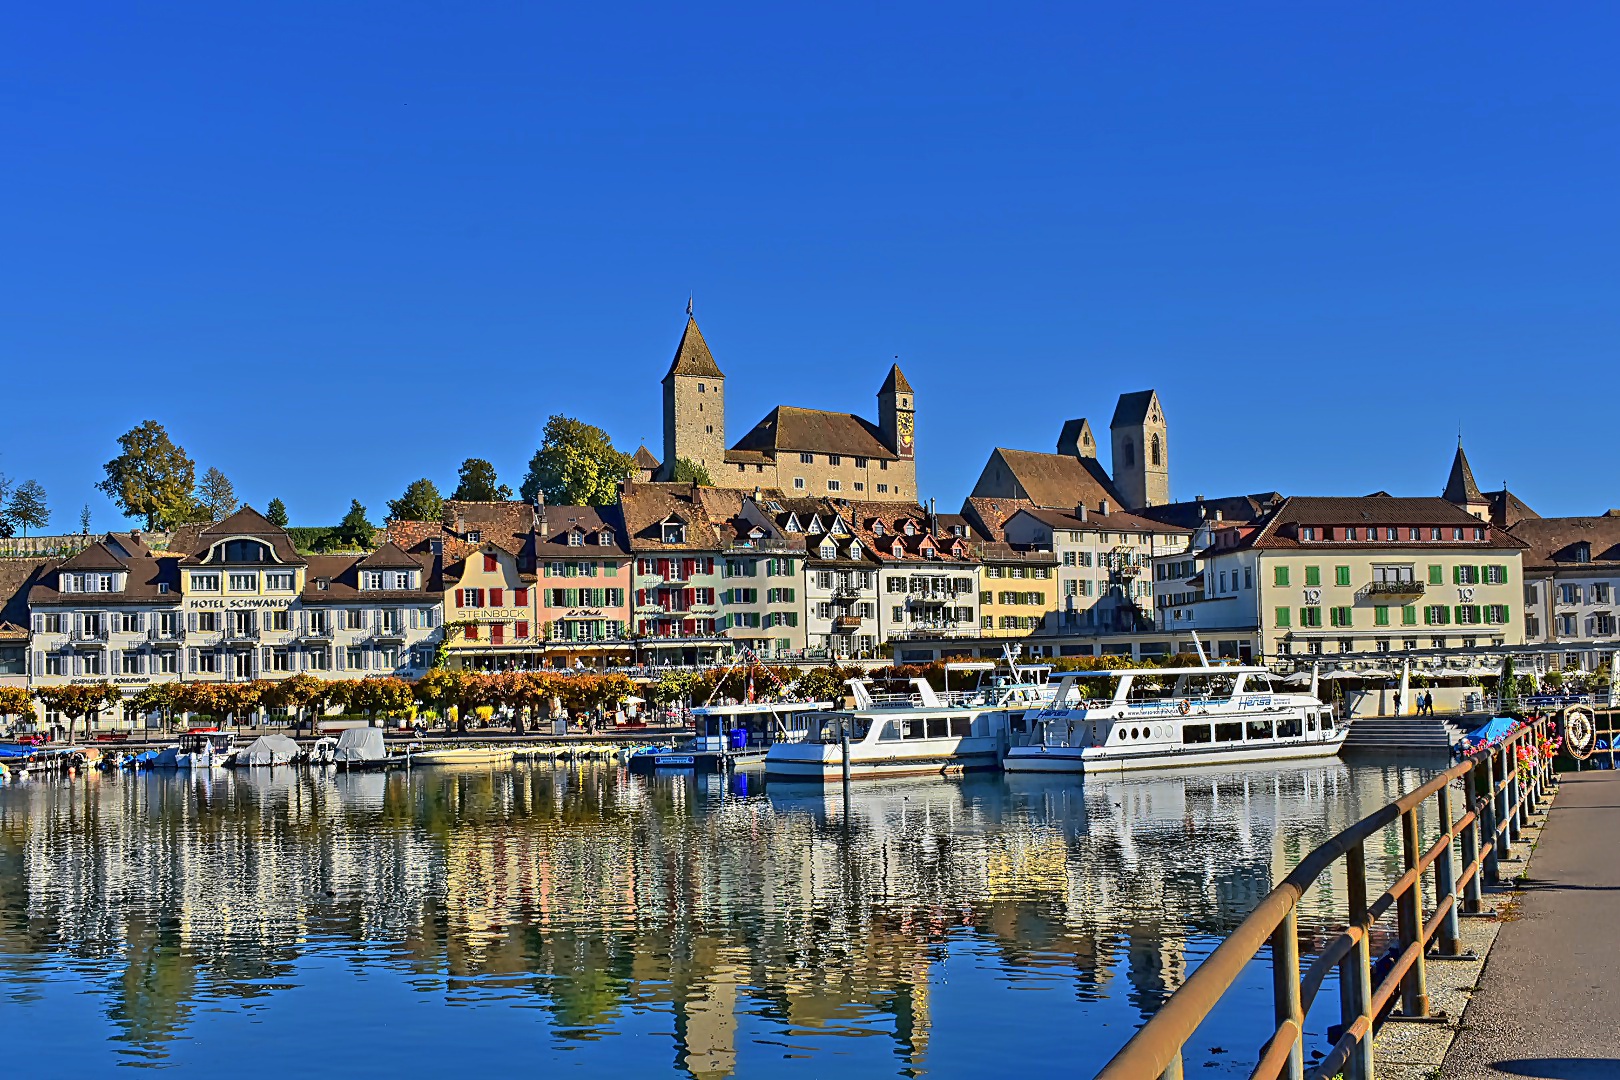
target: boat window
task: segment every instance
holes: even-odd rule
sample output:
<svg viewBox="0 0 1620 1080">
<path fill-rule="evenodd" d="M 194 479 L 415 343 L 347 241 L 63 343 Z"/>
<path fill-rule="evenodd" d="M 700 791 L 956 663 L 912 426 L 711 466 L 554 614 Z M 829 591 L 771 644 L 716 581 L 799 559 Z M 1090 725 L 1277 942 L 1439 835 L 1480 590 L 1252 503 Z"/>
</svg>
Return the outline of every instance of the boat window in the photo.
<svg viewBox="0 0 1620 1080">
<path fill-rule="evenodd" d="M 1141 737 L 1141 733 L 1139 729 L 1133 728 L 1130 733 L 1130 738 L 1135 739 Z"/>
<path fill-rule="evenodd" d="M 1183 726 L 1182 734 L 1184 744 L 1200 744 L 1209 743 L 1212 739 L 1212 732 L 1210 724 L 1188 724 Z"/>
<path fill-rule="evenodd" d="M 1269 718 L 1257 720 L 1249 720 L 1247 726 L 1248 732 L 1247 736 L 1249 740 L 1269 740 L 1273 738 L 1273 721 Z"/>
<path fill-rule="evenodd" d="M 1230 742 L 1241 741 L 1243 737 L 1243 725 L 1240 721 L 1216 724 L 1214 730 L 1216 742 Z"/>
<path fill-rule="evenodd" d="M 950 718 L 945 716 L 928 717 L 926 724 L 928 738 L 942 738 L 948 736 L 948 727 Z"/>
<path fill-rule="evenodd" d="M 971 733 L 971 718 L 966 716 L 951 716 L 949 720 L 949 731 L 952 736 L 961 737 L 968 737 Z"/>
<path fill-rule="evenodd" d="M 1318 727 L 1317 715 L 1313 712 L 1307 715 L 1307 730 L 1314 733 Z"/>
<path fill-rule="evenodd" d="M 880 726 L 877 737 L 878 741 L 893 741 L 898 740 L 902 737 L 899 721 L 891 720 L 876 721 Z"/>
<path fill-rule="evenodd" d="M 1276 735 L 1280 738 L 1288 738 L 1300 736 L 1301 731 L 1301 722 L 1298 714 L 1277 719 Z"/>
<path fill-rule="evenodd" d="M 924 737 L 924 718 L 908 718 L 898 722 L 902 729 L 902 738 L 909 739 L 919 739 Z"/>
<path fill-rule="evenodd" d="M 1323 732 L 1332 731 L 1335 725 L 1331 711 L 1325 709 L 1321 715 L 1321 724 Z"/>
</svg>

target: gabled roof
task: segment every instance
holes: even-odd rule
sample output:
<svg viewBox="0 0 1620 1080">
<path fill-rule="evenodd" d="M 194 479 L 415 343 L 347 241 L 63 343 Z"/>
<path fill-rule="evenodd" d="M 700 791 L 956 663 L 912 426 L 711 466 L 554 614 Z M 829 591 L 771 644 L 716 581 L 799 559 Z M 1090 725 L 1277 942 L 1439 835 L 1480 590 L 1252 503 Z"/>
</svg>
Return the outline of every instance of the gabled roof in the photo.
<svg viewBox="0 0 1620 1080">
<path fill-rule="evenodd" d="M 634 552 L 675 551 L 718 552 L 724 545 L 706 510 L 699 500 L 697 485 L 677 483 L 650 483 L 626 481 L 621 492 L 620 505 L 630 550 Z M 661 524 L 672 517 L 681 519 L 686 525 L 683 543 L 666 543 L 663 538 Z"/>
<path fill-rule="evenodd" d="M 545 536 L 537 541 L 537 554 L 541 559 L 625 557 L 629 554 L 628 539 L 619 506 L 576 506 L 546 505 L 542 510 Z M 575 529 L 581 533 L 584 543 L 583 547 L 571 545 L 568 538 Z M 610 542 L 604 545 L 600 541 L 605 534 Z"/>
<path fill-rule="evenodd" d="M 1415 546 L 1424 548 L 1519 549 L 1527 544 L 1508 532 L 1486 524 L 1442 497 L 1396 497 L 1382 494 L 1356 497 L 1297 496 L 1288 498 L 1235 544 L 1219 546 L 1220 552 L 1243 548 L 1350 550 L 1367 548 L 1396 551 Z M 1299 539 L 1298 526 L 1367 526 L 1461 527 L 1468 530 L 1465 540 L 1383 540 L 1361 543 L 1320 538 L 1311 542 Z M 1486 528 L 1485 541 L 1472 540 L 1472 528 Z"/>
<path fill-rule="evenodd" d="M 193 565 L 202 563 L 214 545 L 231 537 L 246 536 L 262 541 L 271 549 L 278 563 L 288 565 L 303 565 L 306 560 L 298 554 L 287 532 L 269 521 L 250 506 L 243 507 L 220 521 L 201 525 L 193 533 L 188 525 L 177 529 L 170 542 L 170 551 L 186 555 L 185 562 Z"/>
<path fill-rule="evenodd" d="M 638 468 L 655 471 L 661 466 L 659 461 L 644 444 L 639 446 L 632 459 Z"/>
<path fill-rule="evenodd" d="M 1150 389 L 1121 395 L 1118 402 L 1110 424 L 1111 429 L 1123 426 L 1137 426 L 1147 419 L 1151 406 L 1156 400 L 1156 391 Z"/>
<path fill-rule="evenodd" d="M 880 395 L 895 393 L 913 393 L 913 389 L 896 363 L 891 368 L 879 391 Z"/>
<path fill-rule="evenodd" d="M 1221 522 L 1228 523 L 1256 522 L 1283 501 L 1283 496 L 1276 491 L 1253 494 L 1178 502 L 1133 510 L 1139 516 L 1192 530 L 1205 521 L 1214 522 L 1218 514 Z"/>
<path fill-rule="evenodd" d="M 1006 470 L 1015 487 L 1013 497 L 1026 499 L 1038 506 L 1071 510 L 1083 504 L 1095 509 L 1106 499 L 1112 508 L 1123 507 L 1124 503 L 1107 474 L 1095 459 L 1003 448 L 996 448 L 985 471 L 987 475 L 998 463 Z M 981 474 L 981 482 L 975 490 L 975 496 L 990 496 L 989 485 Z"/>
<path fill-rule="evenodd" d="M 689 317 L 665 380 L 677 376 L 697 376 L 724 379 L 723 374 L 716 363 L 694 319 Z"/>
<path fill-rule="evenodd" d="M 750 452 L 767 454 L 787 452 L 807 452 L 897 460 L 897 454 L 885 444 L 877 427 L 856 415 L 778 405 L 735 444 L 727 456 L 728 461 L 745 460 L 732 456 Z"/>
<path fill-rule="evenodd" d="M 992 542 L 1005 541 L 1004 527 L 1008 519 L 1020 509 L 1034 508 L 1035 504 L 1027 499 L 969 496 L 964 503 L 960 514 L 973 525 L 975 530 Z"/>
<path fill-rule="evenodd" d="M 1612 572 L 1620 566 L 1620 515 L 1611 510 L 1607 515 L 1557 518 L 1527 518 L 1511 526 L 1510 533 L 1529 546 L 1523 557 L 1526 568 L 1553 569 L 1573 569 L 1583 567 Z M 1589 562 L 1584 564 L 1577 561 L 1577 551 L 1582 542 L 1588 546 Z"/>
<path fill-rule="evenodd" d="M 1518 497 L 1505 488 L 1501 491 L 1487 493 L 1485 497 L 1489 505 L 1489 519 L 1495 525 L 1510 529 L 1521 521 L 1539 518 L 1538 514 Z"/>
<path fill-rule="evenodd" d="M 386 541 L 380 546 L 360 559 L 356 565 L 363 569 L 421 569 L 421 563 L 392 541 Z"/>
<path fill-rule="evenodd" d="M 25 631 L 30 626 L 29 611 L 30 594 L 34 588 L 53 578 L 53 573 L 61 563 L 57 557 L 38 557 L 34 558 L 0 558 L 0 624 L 8 624 Z"/>
<path fill-rule="evenodd" d="M 117 557 L 104 541 L 97 541 L 65 560 L 61 565 L 62 569 L 72 571 L 99 570 L 126 571 L 126 563 Z"/>
<path fill-rule="evenodd" d="M 1447 501 L 1459 505 L 1481 503 L 1485 500 L 1478 487 L 1460 441 L 1442 497 Z"/>
<path fill-rule="evenodd" d="M 359 572 L 370 556 L 346 555 L 310 555 L 302 597 L 304 604 L 348 602 L 363 598 L 368 602 L 382 605 L 440 600 L 443 593 L 443 582 L 432 570 L 427 560 L 412 560 L 394 568 L 407 569 L 422 569 L 421 587 L 413 590 L 360 590 L 359 585 Z"/>
</svg>

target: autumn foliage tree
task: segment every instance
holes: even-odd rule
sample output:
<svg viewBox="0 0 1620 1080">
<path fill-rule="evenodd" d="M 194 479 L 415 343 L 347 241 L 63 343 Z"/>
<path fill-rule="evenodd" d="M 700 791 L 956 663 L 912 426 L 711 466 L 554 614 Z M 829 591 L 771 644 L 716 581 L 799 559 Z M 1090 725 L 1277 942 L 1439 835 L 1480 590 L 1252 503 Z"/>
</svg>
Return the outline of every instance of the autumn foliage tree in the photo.
<svg viewBox="0 0 1620 1080">
<path fill-rule="evenodd" d="M 57 711 L 67 719 L 66 736 L 70 743 L 74 741 L 77 721 L 88 716 L 98 713 L 106 706 L 122 700 L 122 693 L 108 682 L 98 682 L 89 684 L 48 686 L 35 689 L 33 694 L 47 709 Z"/>
</svg>

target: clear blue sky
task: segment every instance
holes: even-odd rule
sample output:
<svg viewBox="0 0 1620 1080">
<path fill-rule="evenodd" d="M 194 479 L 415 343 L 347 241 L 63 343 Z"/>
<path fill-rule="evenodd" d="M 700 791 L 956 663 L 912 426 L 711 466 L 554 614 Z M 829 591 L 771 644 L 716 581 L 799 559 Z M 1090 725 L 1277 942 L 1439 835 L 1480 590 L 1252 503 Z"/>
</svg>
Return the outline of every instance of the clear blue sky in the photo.
<svg viewBox="0 0 1620 1080">
<path fill-rule="evenodd" d="M 1596 512 L 1620 503 L 1615 427 L 1620 262 L 1620 12 L 1611 5 L 791 5 L 419 4 L 9 4 L 0 15 L 0 364 L 7 401 L 0 471 L 44 483 L 65 529 L 88 500 L 100 529 L 122 521 L 93 487 L 125 428 L 158 418 L 200 464 L 220 466 L 253 504 L 283 497 L 296 523 L 333 522 L 356 496 L 374 512 L 422 474 L 449 490 L 463 457 L 486 456 L 514 487 L 551 412 L 601 423 L 623 448 L 660 447 L 659 383 L 678 339 L 688 292 L 728 382 L 732 440 L 777 402 L 874 413 L 876 388 L 896 355 L 917 390 L 921 490 L 954 510 L 994 445 L 1051 450 L 1064 418 L 1085 415 L 1104 428 L 1119 392 L 1156 386 L 1169 415 L 1173 494 L 1439 492 L 1461 424 L 1481 486 L 1509 484 L 1545 515 Z"/>
</svg>

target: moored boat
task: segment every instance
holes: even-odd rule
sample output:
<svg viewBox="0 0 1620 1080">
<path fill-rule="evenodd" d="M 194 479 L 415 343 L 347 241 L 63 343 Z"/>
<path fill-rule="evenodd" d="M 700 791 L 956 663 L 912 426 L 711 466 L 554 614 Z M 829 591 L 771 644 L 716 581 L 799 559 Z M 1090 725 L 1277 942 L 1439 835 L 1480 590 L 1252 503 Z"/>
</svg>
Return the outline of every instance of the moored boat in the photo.
<svg viewBox="0 0 1620 1080">
<path fill-rule="evenodd" d="M 408 757 L 408 763 L 414 766 L 435 765 L 488 765 L 511 764 L 515 759 L 514 751 L 509 747 L 488 746 L 484 747 L 451 747 L 411 752 Z"/>
<path fill-rule="evenodd" d="M 1061 678 L 1052 703 L 1026 716 L 1032 730 L 1026 745 L 1011 747 L 1002 765 L 1007 772 L 1090 773 L 1333 757 L 1341 748 L 1346 731 L 1336 725 L 1332 709 L 1311 693 L 1284 692 L 1274 686 L 1271 671 L 1259 666 L 1206 666 L 1185 668 L 1146 668 L 1068 673 Z M 1106 683 L 1106 693 L 1087 697 L 1085 683 Z"/>
<path fill-rule="evenodd" d="M 643 773 L 659 770 L 680 769 L 702 772 L 723 771 L 764 761 L 771 747 L 779 743 L 801 742 L 808 736 L 813 725 L 808 717 L 832 708 L 831 701 L 811 702 L 781 702 L 701 706 L 693 709 L 695 734 L 692 738 L 672 748 L 656 748 L 635 752 L 627 761 L 632 772 Z"/>
</svg>

